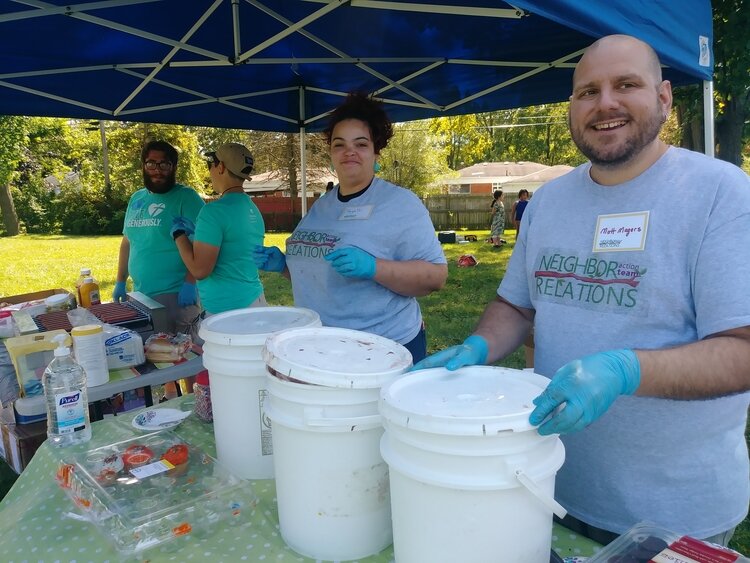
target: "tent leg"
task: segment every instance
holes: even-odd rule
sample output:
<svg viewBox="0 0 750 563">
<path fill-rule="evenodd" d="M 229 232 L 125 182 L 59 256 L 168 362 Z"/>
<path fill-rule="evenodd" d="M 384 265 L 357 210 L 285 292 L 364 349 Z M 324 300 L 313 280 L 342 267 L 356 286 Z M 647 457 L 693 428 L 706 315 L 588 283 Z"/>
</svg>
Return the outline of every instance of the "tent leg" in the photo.
<svg viewBox="0 0 750 563">
<path fill-rule="evenodd" d="M 703 93 L 704 137 L 704 151 L 707 156 L 714 157 L 715 146 L 714 127 L 714 105 L 713 100 L 714 96 L 713 81 L 703 81 Z"/>
<path fill-rule="evenodd" d="M 305 130 L 304 125 L 301 125 L 299 132 L 300 138 L 300 159 L 301 181 L 301 214 L 303 218 L 307 212 L 307 185 L 306 162 L 306 153 Z M 300 87 L 299 96 L 300 124 L 304 124 L 305 116 L 305 91 L 303 87 Z"/>
</svg>

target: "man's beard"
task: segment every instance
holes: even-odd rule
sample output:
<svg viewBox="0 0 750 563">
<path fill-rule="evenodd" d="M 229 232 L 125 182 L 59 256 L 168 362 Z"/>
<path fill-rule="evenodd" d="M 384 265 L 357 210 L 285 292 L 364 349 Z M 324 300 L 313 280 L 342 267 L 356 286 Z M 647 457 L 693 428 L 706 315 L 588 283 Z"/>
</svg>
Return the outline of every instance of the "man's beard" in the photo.
<svg viewBox="0 0 750 563">
<path fill-rule="evenodd" d="M 163 194 L 169 192 L 175 185 L 175 172 L 173 169 L 169 175 L 165 176 L 164 183 L 160 184 L 154 184 L 149 174 L 144 169 L 143 174 L 143 179 L 145 187 L 152 193 Z"/>
<path fill-rule="evenodd" d="M 590 144 L 585 141 L 585 134 L 570 126 L 571 137 L 578 148 L 594 165 L 602 167 L 615 168 L 630 161 L 655 139 L 657 138 L 664 121 L 658 107 L 654 111 L 647 120 L 638 124 L 634 134 L 626 138 L 622 144 L 613 147 Z"/>
</svg>

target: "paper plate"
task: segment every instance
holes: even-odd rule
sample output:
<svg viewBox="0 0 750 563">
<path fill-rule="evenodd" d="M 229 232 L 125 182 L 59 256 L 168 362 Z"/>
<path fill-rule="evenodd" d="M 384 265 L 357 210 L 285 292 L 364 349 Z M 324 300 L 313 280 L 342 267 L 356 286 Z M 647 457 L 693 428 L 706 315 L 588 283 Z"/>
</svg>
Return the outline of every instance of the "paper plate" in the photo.
<svg viewBox="0 0 750 563">
<path fill-rule="evenodd" d="M 134 417 L 132 421 L 132 426 L 140 430 L 152 431 L 173 428 L 180 424 L 185 418 L 191 414 L 191 411 L 183 411 L 178 409 L 168 408 L 156 408 L 143 411 Z"/>
</svg>

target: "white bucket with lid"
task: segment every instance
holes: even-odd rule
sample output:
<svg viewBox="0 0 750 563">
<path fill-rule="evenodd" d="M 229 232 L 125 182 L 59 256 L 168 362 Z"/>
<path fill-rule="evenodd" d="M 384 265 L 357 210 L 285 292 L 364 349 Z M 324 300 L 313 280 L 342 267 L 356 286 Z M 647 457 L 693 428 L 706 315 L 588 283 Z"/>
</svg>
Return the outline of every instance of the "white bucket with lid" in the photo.
<svg viewBox="0 0 750 563">
<path fill-rule="evenodd" d="M 217 457 L 235 476 L 247 479 L 273 479 L 273 452 L 270 423 L 264 411 L 267 397 L 265 367 L 262 357 L 263 344 L 270 335 L 289 328 L 321 325 L 318 313 L 308 309 L 288 307 L 255 307 L 234 310 L 208 317 L 202 321 L 198 335 L 204 340 L 202 361 L 209 373 Z"/>
<path fill-rule="evenodd" d="M 381 454 L 389 465 L 395 558 L 397 562 L 418 563 L 495 563 L 499 562 L 538 563 L 549 561 L 553 512 L 563 518 L 565 511 L 553 498 L 555 475 L 564 462 L 564 447 L 557 436 L 541 436 L 527 420 L 534 407 L 532 400 L 542 392 L 550 380 L 533 372 L 486 366 L 473 366 L 451 372 L 442 368 L 418 371 L 397 379 L 382 389 L 380 407 L 385 431 L 381 443 Z"/>
<path fill-rule="evenodd" d="M 264 353 L 268 369 L 269 403 L 266 410 L 273 423 L 276 488 L 281 535 L 285 542 L 298 553 L 315 559 L 341 561 L 363 558 L 383 550 L 392 543 L 388 474 L 388 467 L 380 456 L 379 443 L 383 432 L 378 407 L 380 387 L 400 374 L 412 364 L 411 353 L 401 345 L 385 338 L 358 331 L 334 328 L 288 330 L 268 339 Z"/>
</svg>

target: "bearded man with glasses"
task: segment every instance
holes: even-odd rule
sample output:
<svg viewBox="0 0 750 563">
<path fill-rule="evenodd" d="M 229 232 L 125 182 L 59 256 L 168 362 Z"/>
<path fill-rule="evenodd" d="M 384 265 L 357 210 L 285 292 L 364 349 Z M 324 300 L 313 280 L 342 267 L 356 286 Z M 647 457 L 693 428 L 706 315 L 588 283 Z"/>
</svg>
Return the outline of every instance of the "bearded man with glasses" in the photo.
<svg viewBox="0 0 750 563">
<path fill-rule="evenodd" d="M 184 220 L 194 222 L 204 203 L 195 190 L 177 183 L 175 179 L 178 159 L 177 149 L 165 141 L 151 141 L 144 146 L 141 154 L 144 186 L 131 196 L 124 220 L 123 237 L 120 248 L 116 283 L 112 301 L 121 302 L 126 300 L 126 282 L 129 275 L 133 281 L 133 289 L 144 294 L 165 306 L 170 325 L 166 330 L 172 333 L 180 332 L 189 333 L 193 332 L 191 321 L 200 315 L 201 311 L 194 277 L 190 274 L 181 259 L 170 232 L 174 219 L 179 217 Z"/>
</svg>

